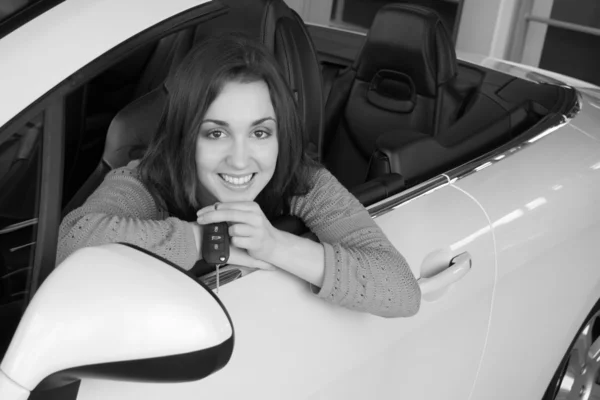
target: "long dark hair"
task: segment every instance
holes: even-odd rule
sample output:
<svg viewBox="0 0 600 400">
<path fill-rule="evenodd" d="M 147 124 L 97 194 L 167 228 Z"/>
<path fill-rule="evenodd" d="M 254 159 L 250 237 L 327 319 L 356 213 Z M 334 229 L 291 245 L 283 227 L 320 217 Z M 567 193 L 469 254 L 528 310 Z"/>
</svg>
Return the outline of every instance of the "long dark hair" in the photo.
<svg viewBox="0 0 600 400">
<path fill-rule="evenodd" d="M 279 152 L 273 177 L 255 199 L 269 219 L 289 212 L 290 201 L 293 196 L 305 194 L 309 189 L 310 169 L 319 165 L 307 155 L 307 141 L 303 126 L 298 114 L 293 96 L 273 57 L 261 44 L 240 33 L 231 33 L 208 38 L 193 48 L 181 63 L 167 84 L 168 100 L 157 132 L 140 164 L 139 169 L 142 181 L 158 201 L 170 214 L 183 220 L 192 221 L 196 219 L 196 210 L 213 203 L 217 200 L 198 180 L 195 157 L 197 136 L 206 111 L 219 94 L 225 84 L 232 81 L 247 83 L 263 80 L 267 85 L 276 115 Z"/>
</svg>

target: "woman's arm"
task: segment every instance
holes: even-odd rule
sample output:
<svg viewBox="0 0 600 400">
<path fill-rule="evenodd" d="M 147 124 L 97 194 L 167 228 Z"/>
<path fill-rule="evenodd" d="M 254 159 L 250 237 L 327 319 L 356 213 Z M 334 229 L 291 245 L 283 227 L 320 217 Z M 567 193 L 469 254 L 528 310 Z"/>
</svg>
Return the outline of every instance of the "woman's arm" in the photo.
<svg viewBox="0 0 600 400">
<path fill-rule="evenodd" d="M 136 245 L 157 254 L 186 269 L 191 268 L 199 257 L 200 231 L 196 224 L 183 221 L 176 218 L 169 218 L 158 209 L 153 198 L 138 178 L 134 168 L 129 166 L 110 172 L 103 182 L 81 207 L 74 210 L 65 217 L 60 225 L 57 258 L 57 263 L 63 261 L 66 257 L 79 248 L 117 242 L 124 242 Z"/>
<path fill-rule="evenodd" d="M 323 244 L 291 234 L 287 232 L 278 231 L 274 243 L 275 244 L 271 258 L 270 263 L 295 275 L 317 287 L 321 287 L 324 279 L 325 267 L 325 257 Z"/>
<path fill-rule="evenodd" d="M 334 303 L 350 308 L 360 310 L 387 317 L 408 316 L 414 315 L 418 311 L 420 304 L 420 290 L 415 278 L 403 256 L 397 251 L 356 198 L 350 193 L 326 169 L 320 169 L 315 173 L 312 188 L 306 196 L 297 196 L 292 203 L 292 213 L 302 219 L 308 227 L 320 240 L 324 256 L 323 280 L 317 295 Z"/>
</svg>

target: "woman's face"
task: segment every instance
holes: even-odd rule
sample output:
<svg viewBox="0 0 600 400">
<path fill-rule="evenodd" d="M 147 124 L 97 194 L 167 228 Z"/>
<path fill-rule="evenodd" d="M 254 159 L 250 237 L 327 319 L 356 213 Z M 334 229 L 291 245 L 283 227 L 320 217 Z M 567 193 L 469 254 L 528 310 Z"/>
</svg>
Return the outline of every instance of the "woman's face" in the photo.
<svg viewBox="0 0 600 400">
<path fill-rule="evenodd" d="M 272 104 L 268 87 L 263 80 L 249 83 L 231 82 L 225 84 L 220 93 L 208 109 L 202 122 L 196 143 L 196 162 L 198 179 L 220 202 L 243 201 L 253 201 L 270 180 L 274 174 L 278 153 L 278 144 L 276 115 Z"/>
</svg>

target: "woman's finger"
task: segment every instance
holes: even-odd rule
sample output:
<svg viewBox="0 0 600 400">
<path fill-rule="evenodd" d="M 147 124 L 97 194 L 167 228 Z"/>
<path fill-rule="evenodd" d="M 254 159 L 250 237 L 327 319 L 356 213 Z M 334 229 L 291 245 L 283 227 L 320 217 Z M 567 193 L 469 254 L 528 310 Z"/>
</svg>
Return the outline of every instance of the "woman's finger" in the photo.
<svg viewBox="0 0 600 400">
<path fill-rule="evenodd" d="M 250 211 L 243 211 L 235 209 L 219 209 L 217 210 L 208 211 L 198 216 L 197 221 L 198 223 L 203 225 L 207 224 L 220 222 L 243 223 L 251 225 L 255 225 L 260 222 L 260 216 Z"/>
<path fill-rule="evenodd" d="M 239 248 L 248 250 L 252 243 L 252 238 L 248 237 L 245 237 L 235 236 L 231 238 L 231 244 Z"/>
<path fill-rule="evenodd" d="M 228 228 L 229 236 L 234 237 L 248 237 L 252 235 L 254 232 L 256 230 L 252 227 L 246 224 L 241 223 L 237 223 L 232 225 Z"/>
<path fill-rule="evenodd" d="M 213 205 L 202 208 L 197 213 L 198 216 L 205 213 L 210 211 L 221 210 L 228 210 L 251 211 L 256 211 L 260 210 L 260 205 L 259 207 L 257 203 L 248 201 L 249 202 L 223 202 L 225 203 L 218 202 Z"/>
<path fill-rule="evenodd" d="M 207 212 L 217 210 L 220 205 L 221 207 L 223 203 L 215 203 L 215 204 L 208 206 L 204 207 L 201 209 L 197 211 L 197 216 L 199 216 L 206 213 Z"/>
</svg>

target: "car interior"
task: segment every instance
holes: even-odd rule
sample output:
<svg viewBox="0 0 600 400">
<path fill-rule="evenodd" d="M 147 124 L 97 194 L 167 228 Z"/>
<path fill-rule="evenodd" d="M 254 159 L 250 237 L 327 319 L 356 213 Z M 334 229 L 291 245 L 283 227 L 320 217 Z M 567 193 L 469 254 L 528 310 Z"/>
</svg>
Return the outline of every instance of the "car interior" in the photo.
<svg viewBox="0 0 600 400">
<path fill-rule="evenodd" d="M 64 215 L 82 204 L 108 172 L 142 156 L 157 128 L 168 93 L 169 76 L 191 48 L 208 35 L 231 30 L 244 31 L 266 45 L 276 58 L 297 100 L 298 109 L 310 139 L 310 154 L 327 168 L 367 207 L 482 155 L 513 139 L 555 112 L 561 105 L 565 89 L 556 85 L 534 83 L 457 59 L 452 41 L 439 16 L 430 8 L 402 3 L 384 5 L 378 12 L 355 60 L 349 65 L 324 62 L 302 19 L 281 0 L 219 0 L 229 8 L 227 13 L 162 38 L 139 49 L 72 92 L 65 99 L 65 150 L 62 204 Z M 13 139 L 0 144 L 0 187 L 12 189 L 0 192 L 0 308 L 24 297 L 31 262 L 29 242 L 35 241 L 35 221 L 37 205 L 21 201 L 38 197 L 27 193 L 40 170 L 40 138 L 43 132 L 42 119 L 38 118 L 13 135 Z M 280 228 L 299 233 L 306 231 L 302 224 L 291 217 L 278 222 Z M 7 338 L 0 337 L 0 350 L 5 349 L 4 343 L 12 336 L 12 330 Z"/>
<path fill-rule="evenodd" d="M 208 35 L 239 27 L 261 40 L 275 55 L 298 101 L 298 108 L 310 136 L 311 154 L 325 166 L 367 206 L 461 164 L 510 140 L 549 114 L 560 96 L 560 88 L 552 85 L 540 85 L 457 60 L 452 42 L 438 15 L 426 7 L 404 4 L 388 4 L 378 12 L 360 53 L 352 65 L 339 70 L 332 79 L 327 99 L 323 98 L 322 66 L 309 34 L 299 16 L 282 2 L 249 0 L 244 2 L 229 1 L 230 12 L 223 16 L 166 37 L 134 54 L 90 82 L 72 95 L 74 103 L 81 106 L 74 110 L 76 124 L 67 133 L 67 141 L 74 144 L 65 163 L 66 174 L 63 203 L 65 213 L 82 204 L 109 171 L 140 157 L 155 132 L 167 94 L 168 76 L 193 45 Z M 249 9 L 264 11 L 253 15 L 257 24 L 250 24 Z"/>
</svg>

